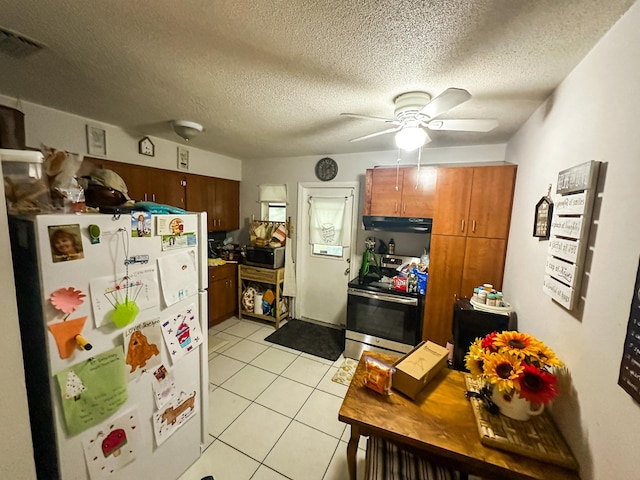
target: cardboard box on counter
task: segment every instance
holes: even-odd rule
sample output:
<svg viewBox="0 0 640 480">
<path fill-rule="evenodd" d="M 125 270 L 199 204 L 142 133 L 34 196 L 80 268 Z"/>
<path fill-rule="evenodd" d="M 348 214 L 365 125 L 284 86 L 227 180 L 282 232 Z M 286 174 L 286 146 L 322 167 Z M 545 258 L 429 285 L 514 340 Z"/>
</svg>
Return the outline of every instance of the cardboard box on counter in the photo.
<svg viewBox="0 0 640 480">
<path fill-rule="evenodd" d="M 396 371 L 393 375 L 392 382 L 392 387 L 411 398 L 415 399 L 418 394 L 430 380 L 436 376 L 447 364 L 448 349 L 430 341 L 423 341 L 403 357 L 394 364 Z"/>
</svg>

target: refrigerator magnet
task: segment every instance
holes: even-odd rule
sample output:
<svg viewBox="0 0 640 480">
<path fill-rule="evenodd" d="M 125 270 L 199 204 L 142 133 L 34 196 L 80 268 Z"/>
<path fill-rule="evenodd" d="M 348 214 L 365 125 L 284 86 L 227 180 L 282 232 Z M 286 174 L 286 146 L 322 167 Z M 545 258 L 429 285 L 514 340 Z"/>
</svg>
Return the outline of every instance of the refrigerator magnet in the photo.
<svg viewBox="0 0 640 480">
<path fill-rule="evenodd" d="M 48 228 L 52 259 L 54 263 L 84 258 L 84 253 L 79 224 L 71 225 L 49 226 Z"/>
</svg>

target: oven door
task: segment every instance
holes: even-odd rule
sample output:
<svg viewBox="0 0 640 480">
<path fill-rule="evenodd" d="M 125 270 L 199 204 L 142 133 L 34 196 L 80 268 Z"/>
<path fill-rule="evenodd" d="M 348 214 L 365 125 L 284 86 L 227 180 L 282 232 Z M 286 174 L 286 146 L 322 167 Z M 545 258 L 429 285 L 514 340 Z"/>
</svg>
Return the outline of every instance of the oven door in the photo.
<svg viewBox="0 0 640 480">
<path fill-rule="evenodd" d="M 411 348 L 421 342 L 422 326 L 422 304 L 417 297 L 410 297 L 350 288 L 348 288 L 347 320 L 346 330 L 408 346 Z"/>
</svg>

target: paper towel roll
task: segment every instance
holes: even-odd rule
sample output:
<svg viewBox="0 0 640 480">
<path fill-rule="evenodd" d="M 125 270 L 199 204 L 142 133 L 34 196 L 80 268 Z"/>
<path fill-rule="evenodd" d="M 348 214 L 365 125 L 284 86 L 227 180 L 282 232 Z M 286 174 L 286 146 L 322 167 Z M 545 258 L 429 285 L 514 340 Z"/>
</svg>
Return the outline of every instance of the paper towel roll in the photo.
<svg viewBox="0 0 640 480">
<path fill-rule="evenodd" d="M 259 314 L 263 314 L 263 293 L 256 293 L 254 299 L 254 313 Z"/>
</svg>

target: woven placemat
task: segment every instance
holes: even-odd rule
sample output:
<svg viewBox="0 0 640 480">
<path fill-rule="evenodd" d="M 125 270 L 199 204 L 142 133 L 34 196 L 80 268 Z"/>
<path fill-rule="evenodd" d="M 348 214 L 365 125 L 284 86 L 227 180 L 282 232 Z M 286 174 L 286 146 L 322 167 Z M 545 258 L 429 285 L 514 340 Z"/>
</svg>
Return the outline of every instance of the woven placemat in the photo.
<svg viewBox="0 0 640 480">
<path fill-rule="evenodd" d="M 541 415 L 532 417 L 527 421 L 519 421 L 511 419 L 501 414 L 491 414 L 484 406 L 482 401 L 477 398 L 469 398 L 475 416 L 481 443 L 488 446 L 512 452 L 571 469 L 578 470 L 577 462 L 548 412 L 544 411 Z M 471 391 L 479 392 L 482 387 L 482 382 L 465 374 L 465 381 L 467 389 Z"/>
</svg>

